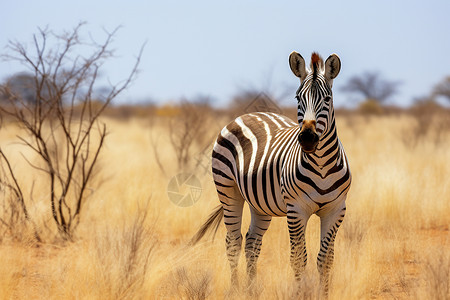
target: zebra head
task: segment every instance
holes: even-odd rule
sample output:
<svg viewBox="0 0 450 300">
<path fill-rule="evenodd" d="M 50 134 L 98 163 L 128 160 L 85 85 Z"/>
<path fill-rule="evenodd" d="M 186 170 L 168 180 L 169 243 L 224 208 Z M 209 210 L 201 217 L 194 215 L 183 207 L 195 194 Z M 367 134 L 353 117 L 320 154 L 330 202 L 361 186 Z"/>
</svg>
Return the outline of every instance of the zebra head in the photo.
<svg viewBox="0 0 450 300">
<path fill-rule="evenodd" d="M 300 86 L 297 91 L 296 96 L 298 103 L 298 120 L 300 127 L 299 141 L 304 152 L 309 153 L 313 153 L 316 149 L 322 135 L 327 132 L 332 123 L 333 116 L 332 95 L 331 91 L 333 80 L 339 73 L 341 64 L 339 57 L 335 54 L 330 55 L 324 64 L 322 59 L 317 53 L 313 53 L 311 59 L 310 69 L 308 70 L 305 65 L 305 61 L 301 55 L 295 51 L 290 54 L 289 61 L 291 70 L 296 76 L 300 78 Z"/>
</svg>

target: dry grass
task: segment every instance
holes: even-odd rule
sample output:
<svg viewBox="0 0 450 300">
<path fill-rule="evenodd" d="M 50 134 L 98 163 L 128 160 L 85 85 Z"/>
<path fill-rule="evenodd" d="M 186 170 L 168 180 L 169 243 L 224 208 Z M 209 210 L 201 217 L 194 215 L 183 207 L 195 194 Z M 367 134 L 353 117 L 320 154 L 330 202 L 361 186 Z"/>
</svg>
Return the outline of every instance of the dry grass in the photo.
<svg viewBox="0 0 450 300">
<path fill-rule="evenodd" d="M 205 241 L 190 249 L 186 244 L 218 202 L 209 172 L 192 164 L 191 168 L 200 180 L 203 188 L 201 198 L 194 206 L 185 208 L 176 206 L 167 198 L 166 189 L 169 180 L 177 171 L 166 129 L 158 123 L 142 119 L 119 121 L 107 119 L 109 133 L 101 160 L 101 170 L 96 181 L 104 183 L 92 190 L 78 229 L 76 242 L 58 246 L 53 243 L 33 244 L 24 239 L 18 243 L 4 237 L 0 246 L 0 299 L 200 299 L 233 298 L 287 299 L 299 296 L 305 299 L 316 299 L 318 288 L 318 276 L 315 265 L 319 244 L 319 220 L 315 216 L 309 221 L 307 231 L 308 263 L 306 275 L 298 294 L 289 263 L 289 246 L 287 226 L 284 218 L 274 219 L 265 237 L 259 262 L 257 287 L 251 291 L 245 288 L 244 256 L 241 257 L 239 278 L 242 284 L 240 289 L 229 287 L 229 270 L 224 243 L 225 229 L 221 226 L 214 241 Z M 330 299 L 449 299 L 450 239 L 449 229 L 450 219 L 450 136 L 448 131 L 439 144 L 423 137 L 413 149 L 404 143 L 400 135 L 406 130 L 411 119 L 407 116 L 376 117 L 370 118 L 338 118 L 338 129 L 351 163 L 354 181 L 348 200 L 346 217 L 336 241 L 335 258 Z M 21 174 L 20 181 L 26 185 L 29 193 L 32 186 L 34 203 L 29 203 L 35 221 L 39 226 L 45 223 L 45 218 L 38 218 L 48 206 L 40 200 L 46 192 L 38 174 L 28 171 L 18 151 L 27 151 L 12 141 L 19 130 L 12 125 L 5 124 L 0 133 L 1 146 L 13 156 L 14 168 Z M 159 136 L 159 157 L 166 170 L 168 178 L 162 174 L 154 158 L 151 134 Z M 227 120 L 218 120 L 212 131 L 225 124 Z M 245 210 L 244 231 L 249 223 L 249 214 Z M 199 152 L 207 145 L 196 145 Z"/>
</svg>

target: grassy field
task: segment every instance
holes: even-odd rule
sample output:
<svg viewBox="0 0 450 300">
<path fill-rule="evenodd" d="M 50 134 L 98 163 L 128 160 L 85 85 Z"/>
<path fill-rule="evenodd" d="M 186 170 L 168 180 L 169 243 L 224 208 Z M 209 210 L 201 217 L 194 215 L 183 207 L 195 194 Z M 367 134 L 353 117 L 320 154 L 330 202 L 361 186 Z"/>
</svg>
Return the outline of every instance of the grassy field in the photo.
<svg viewBox="0 0 450 300">
<path fill-rule="evenodd" d="M 222 116 L 209 125 L 208 138 L 192 147 L 190 154 L 191 163 L 185 166 L 183 171 L 194 173 L 201 183 L 203 193 L 192 207 L 180 207 L 168 200 L 167 187 L 170 179 L 179 172 L 165 121 L 135 118 L 127 120 L 105 119 L 109 134 L 99 162 L 99 170 L 82 214 L 75 241 L 63 243 L 46 236 L 45 242 L 37 244 L 18 225 L 16 229 L 20 238 L 13 239 L 4 234 L 0 247 L 0 299 L 207 299 L 226 298 L 290 299 L 296 296 L 295 284 L 289 262 L 289 239 L 285 218 L 274 219 L 264 239 L 258 266 L 258 280 L 255 293 L 229 288 L 229 268 L 225 252 L 225 228 L 221 226 L 214 240 L 206 239 L 193 248 L 186 244 L 218 202 L 210 173 L 201 166 L 209 164 L 202 150 L 213 142 L 213 137 L 229 119 Z M 338 116 L 337 122 L 339 135 L 346 149 L 353 175 L 353 183 L 347 201 L 347 214 L 336 240 L 333 276 L 329 299 L 445 299 L 450 297 L 450 227 L 450 131 L 431 126 L 429 131 L 419 137 L 410 125 L 417 121 L 406 114 L 385 116 Z M 15 141 L 20 130 L 13 125 L 5 123 L 0 131 L 1 148 L 10 155 L 20 181 L 33 196 L 33 203 L 27 203 L 38 226 L 50 218 L 44 180 L 38 171 L 31 171 L 19 153 L 33 155 Z M 316 258 L 319 247 L 319 219 L 313 215 L 308 224 L 307 234 L 308 264 L 300 295 L 305 299 L 314 299 L 319 290 Z M 245 258 L 240 256 L 240 282 L 245 283 Z M 249 213 L 245 208 L 244 233 L 249 223 Z M 201 163 L 196 169 L 194 157 Z"/>
</svg>

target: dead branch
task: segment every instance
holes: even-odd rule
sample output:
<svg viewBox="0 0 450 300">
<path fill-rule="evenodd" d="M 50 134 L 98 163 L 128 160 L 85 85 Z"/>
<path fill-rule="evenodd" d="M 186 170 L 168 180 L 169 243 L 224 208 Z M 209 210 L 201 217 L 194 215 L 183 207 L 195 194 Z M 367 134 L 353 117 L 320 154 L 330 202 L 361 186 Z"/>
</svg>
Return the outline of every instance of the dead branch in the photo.
<svg viewBox="0 0 450 300">
<path fill-rule="evenodd" d="M 5 104 L 0 106 L 0 111 L 18 123 L 25 131 L 24 136 L 18 136 L 19 140 L 36 154 L 38 162 L 32 162 L 32 158 L 24 157 L 30 167 L 43 173 L 48 178 L 49 202 L 52 217 L 62 238 L 71 240 L 76 226 L 79 222 L 83 204 L 86 199 L 86 191 L 90 186 L 107 133 L 106 126 L 99 118 L 110 103 L 129 86 L 136 76 L 145 44 L 142 47 L 130 72 L 124 81 L 116 84 L 110 84 L 109 91 L 101 102 L 94 100 L 94 92 L 98 86 L 98 73 L 106 60 L 112 57 L 113 53 L 110 49 L 113 38 L 119 28 L 106 33 L 106 38 L 100 43 L 93 41 L 86 43 L 81 41 L 81 33 L 84 23 L 80 23 L 72 31 L 56 34 L 46 28 L 40 30 L 33 38 L 33 50 L 28 50 L 25 44 L 18 42 L 9 42 L 9 49 L 12 54 L 4 55 L 5 59 L 19 62 L 31 70 L 32 87 L 26 87 L 33 92 L 33 101 L 25 101 L 22 94 L 7 84 L 0 86 L 0 92 Z M 20 187 L 10 166 L 8 158 L 0 151 L 2 156 L 8 167 L 25 214 L 28 218 L 25 201 Z M 91 49 L 91 54 L 87 56 L 77 54 L 80 47 Z M 55 49 L 49 49 L 47 45 L 56 43 Z"/>
</svg>

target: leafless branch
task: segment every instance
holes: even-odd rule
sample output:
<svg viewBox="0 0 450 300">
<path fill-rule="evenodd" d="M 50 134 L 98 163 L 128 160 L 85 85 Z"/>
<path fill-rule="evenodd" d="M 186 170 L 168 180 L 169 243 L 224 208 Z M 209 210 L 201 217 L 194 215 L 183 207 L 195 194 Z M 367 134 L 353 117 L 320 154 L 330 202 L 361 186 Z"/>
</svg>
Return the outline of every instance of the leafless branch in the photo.
<svg viewBox="0 0 450 300">
<path fill-rule="evenodd" d="M 24 157 L 30 167 L 45 174 L 48 178 L 49 200 L 52 217 L 61 236 L 65 239 L 72 239 L 76 225 L 79 221 L 83 205 L 87 197 L 86 191 L 91 183 L 96 165 L 107 134 L 106 125 L 101 122 L 99 118 L 109 104 L 132 83 L 136 75 L 145 44 L 141 48 L 134 65 L 125 80 L 116 84 L 111 84 L 109 92 L 101 103 L 94 99 L 93 94 L 98 85 L 98 74 L 105 61 L 114 55 L 110 47 L 118 28 L 110 32 L 106 32 L 106 38 L 100 44 L 93 40 L 89 43 L 83 43 L 80 38 L 80 32 L 85 23 L 79 23 L 72 31 L 56 34 L 46 28 L 40 30 L 33 37 L 33 50 L 28 50 L 25 44 L 18 42 L 9 42 L 9 49 L 12 54 L 4 55 L 4 59 L 17 61 L 28 67 L 33 73 L 24 77 L 14 77 L 9 81 L 16 82 L 20 79 L 32 85 L 25 88 L 28 93 L 32 91 L 31 99 L 24 99 L 24 86 L 7 84 L 0 86 L 0 96 L 5 105 L 0 105 L 0 111 L 11 118 L 23 128 L 27 137 L 21 135 L 17 138 L 37 155 L 40 163 L 35 163 L 28 157 Z M 1 152 L 3 159 L 7 164 L 11 176 L 14 180 L 14 186 L 23 205 L 24 212 L 28 216 L 20 187 L 16 180 L 7 157 Z M 81 56 L 77 50 L 81 46 L 92 49 L 90 56 Z M 53 42 L 57 42 L 55 48 L 50 50 L 47 46 Z"/>
</svg>

